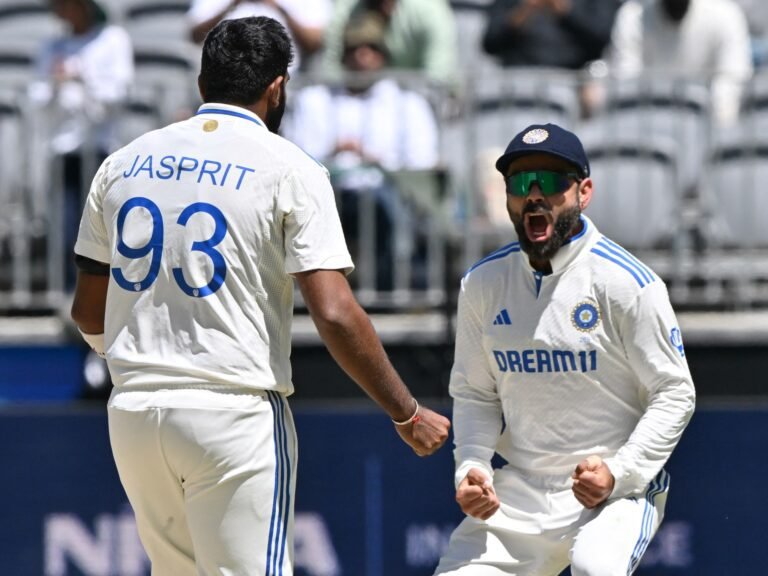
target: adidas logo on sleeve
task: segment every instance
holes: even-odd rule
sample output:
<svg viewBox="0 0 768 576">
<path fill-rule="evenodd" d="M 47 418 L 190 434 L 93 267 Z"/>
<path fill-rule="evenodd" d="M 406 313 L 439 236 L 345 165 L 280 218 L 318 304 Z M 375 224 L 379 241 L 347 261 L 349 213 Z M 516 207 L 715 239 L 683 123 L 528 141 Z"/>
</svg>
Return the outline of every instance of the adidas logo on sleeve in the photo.
<svg viewBox="0 0 768 576">
<path fill-rule="evenodd" d="M 493 325 L 511 325 L 512 323 L 508 312 L 506 308 L 500 311 L 493 322 Z"/>
</svg>

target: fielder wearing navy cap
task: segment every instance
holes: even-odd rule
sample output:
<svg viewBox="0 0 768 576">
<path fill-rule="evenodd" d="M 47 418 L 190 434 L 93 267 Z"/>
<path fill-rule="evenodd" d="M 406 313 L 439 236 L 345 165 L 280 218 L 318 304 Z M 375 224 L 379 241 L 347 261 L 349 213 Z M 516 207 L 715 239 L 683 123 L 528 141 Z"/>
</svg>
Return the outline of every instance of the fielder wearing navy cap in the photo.
<svg viewBox="0 0 768 576">
<path fill-rule="evenodd" d="M 555 124 L 535 124 L 528 127 L 516 135 L 509 144 L 505 152 L 497 161 L 495 167 L 505 176 L 510 163 L 516 158 L 525 155 L 535 153 L 545 153 L 560 157 L 572 163 L 583 177 L 589 176 L 590 172 L 589 163 L 581 141 L 575 134 Z"/>
<path fill-rule="evenodd" d="M 496 161 L 496 167 L 502 174 L 506 183 L 507 210 L 518 237 L 521 250 L 527 254 L 532 267 L 545 275 L 552 272 L 552 260 L 559 251 L 584 229 L 584 220 L 581 213 L 590 203 L 593 185 L 590 175 L 590 166 L 582 144 L 576 135 L 555 124 L 536 124 L 529 126 L 514 137 L 503 155 Z"/>
</svg>

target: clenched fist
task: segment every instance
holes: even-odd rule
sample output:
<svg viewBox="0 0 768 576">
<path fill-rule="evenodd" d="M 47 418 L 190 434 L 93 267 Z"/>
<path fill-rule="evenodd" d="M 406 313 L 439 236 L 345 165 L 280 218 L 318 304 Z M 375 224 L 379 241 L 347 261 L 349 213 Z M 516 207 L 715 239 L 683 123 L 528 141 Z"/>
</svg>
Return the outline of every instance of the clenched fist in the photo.
<svg viewBox="0 0 768 576">
<path fill-rule="evenodd" d="M 456 500 L 464 513 L 470 516 L 483 520 L 487 520 L 499 509 L 500 503 L 490 480 L 487 476 L 485 472 L 477 468 L 471 468 L 466 477 L 462 480 L 457 489 L 456 496 Z"/>
<path fill-rule="evenodd" d="M 572 475 L 573 483 L 573 492 L 576 498 L 585 508 L 592 509 L 605 502 L 613 491 L 615 479 L 610 470 L 599 456 L 592 455 L 580 462 Z"/>
<path fill-rule="evenodd" d="M 417 416 L 412 423 L 405 425 L 396 425 L 396 429 L 401 438 L 420 456 L 428 456 L 438 450 L 447 440 L 451 424 L 447 418 L 423 406 L 418 406 Z"/>
</svg>

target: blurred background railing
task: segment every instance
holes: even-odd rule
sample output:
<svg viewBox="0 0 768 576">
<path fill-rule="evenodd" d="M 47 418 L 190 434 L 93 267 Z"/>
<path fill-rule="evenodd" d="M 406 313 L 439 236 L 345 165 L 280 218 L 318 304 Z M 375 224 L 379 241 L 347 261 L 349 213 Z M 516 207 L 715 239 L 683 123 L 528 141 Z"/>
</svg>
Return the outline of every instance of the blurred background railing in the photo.
<svg viewBox="0 0 768 576">
<path fill-rule="evenodd" d="M 648 75 L 630 82 L 603 77 L 598 85 L 576 73 L 525 68 L 476 73 L 471 84 L 483 88 L 458 94 L 408 74 L 390 75 L 402 88 L 425 95 L 436 115 L 439 137 L 439 160 L 432 168 L 389 170 L 373 162 L 350 167 L 328 166 L 339 194 L 339 207 L 350 230 L 350 244 L 358 269 L 351 279 L 363 304 L 402 311 L 443 306 L 465 268 L 489 251 L 515 239 L 506 214 L 503 181 L 492 166 L 511 136 L 530 123 L 556 122 L 580 133 L 592 162 L 595 197 L 587 213 L 604 233 L 648 262 L 668 283 L 674 305 L 682 308 L 732 310 L 764 307 L 768 302 L 768 240 L 761 201 L 768 165 L 768 77 L 762 72 L 744 87 L 745 109 L 740 121 L 724 130 L 712 122 L 706 85 Z M 52 149 L 54 119 L 61 111 L 30 102 L 27 84 L 12 85 L 19 63 L 0 60 L 0 294 L 0 313 L 58 313 L 71 292 L 71 242 L 65 241 L 66 213 L 80 210 L 63 191 L 62 165 L 73 160 Z M 108 112 L 116 145 L 182 117 L 198 105 L 192 88 L 196 73 L 192 58 L 144 52 L 136 54 L 137 77 L 128 100 Z M 104 153 L 88 139 L 77 159 L 83 177 L 80 202 Z M 584 89 L 601 90 L 602 106 L 583 119 L 579 100 Z M 290 83 L 298 92 L 319 82 L 315 76 Z M 290 104 L 285 122 L 292 123 Z"/>
<path fill-rule="evenodd" d="M 457 67 L 453 77 L 436 79 L 423 71 L 391 67 L 365 72 L 332 72 L 310 59 L 291 75 L 282 133 L 328 167 L 356 270 L 349 278 L 359 300 L 370 311 L 391 355 L 420 392 L 445 398 L 451 357 L 456 296 L 462 274 L 483 255 L 515 240 L 507 213 L 503 181 L 493 165 L 513 135 L 531 123 L 557 122 L 581 135 L 592 164 L 595 195 L 586 213 L 609 236 L 641 258 L 665 280 L 689 341 L 704 347 L 724 341 L 747 350 L 768 340 L 768 235 L 761 203 L 764 173 L 768 171 L 768 69 L 755 42 L 755 74 L 727 89 L 738 96 L 739 114 L 724 121 L 717 111 L 712 77 L 685 77 L 651 69 L 633 76 L 618 74 L 602 59 L 575 70 L 542 66 L 503 66 L 482 49 L 491 2 L 451 1 L 456 28 Z M 41 46 L 67 31 L 46 0 L 0 0 L 0 341 L 82 346 L 68 317 L 74 274 L 71 254 L 82 204 L 93 174 L 106 154 L 141 134 L 191 116 L 200 103 L 196 85 L 201 47 L 190 40 L 187 0 L 100 1 L 113 23 L 130 37 L 132 77 L 122 97 L 92 103 L 51 82 L 39 69 Z M 325 354 L 297 292 L 293 357 Z M 332 367 L 319 373 L 315 361 L 294 363 L 296 379 L 324 372 L 324 386 L 303 393 L 319 397 L 351 394 L 335 384 L 345 378 Z M 101 382 L 97 398 L 109 391 L 105 366 L 88 357 L 84 371 L 86 382 Z M 344 144 L 357 139 L 360 149 Z"/>
</svg>

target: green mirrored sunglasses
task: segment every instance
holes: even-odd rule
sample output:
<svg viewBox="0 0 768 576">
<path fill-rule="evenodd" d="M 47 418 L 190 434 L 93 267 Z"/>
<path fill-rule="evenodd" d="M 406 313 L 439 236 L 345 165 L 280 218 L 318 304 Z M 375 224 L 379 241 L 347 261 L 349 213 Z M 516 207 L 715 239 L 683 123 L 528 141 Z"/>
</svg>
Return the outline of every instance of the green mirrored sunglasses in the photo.
<svg viewBox="0 0 768 576">
<path fill-rule="evenodd" d="M 571 180 L 581 181 L 579 173 L 569 172 L 566 173 L 546 170 L 538 170 L 536 171 L 522 171 L 513 173 L 506 178 L 506 189 L 507 193 L 514 196 L 523 197 L 528 196 L 532 184 L 536 182 L 543 196 L 549 196 L 563 192 L 571 186 Z"/>
</svg>

